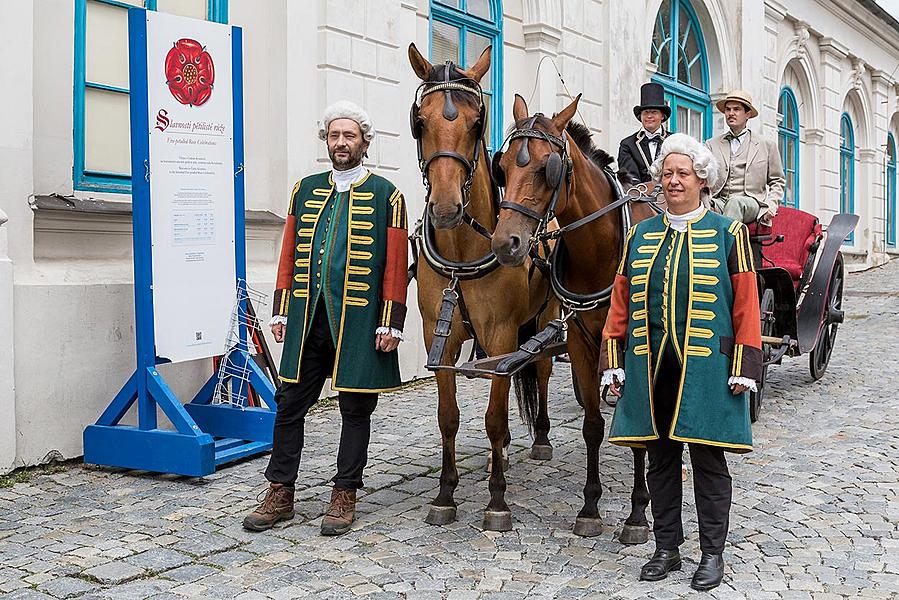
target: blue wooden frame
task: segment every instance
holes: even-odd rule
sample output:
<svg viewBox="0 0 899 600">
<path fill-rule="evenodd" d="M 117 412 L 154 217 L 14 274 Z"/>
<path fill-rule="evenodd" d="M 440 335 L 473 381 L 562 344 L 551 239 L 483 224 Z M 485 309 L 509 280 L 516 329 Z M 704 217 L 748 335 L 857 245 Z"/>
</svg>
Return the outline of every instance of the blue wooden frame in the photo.
<svg viewBox="0 0 899 600">
<path fill-rule="evenodd" d="M 887 159 L 885 201 L 885 242 L 888 247 L 895 248 L 897 244 L 897 218 L 897 151 L 895 139 L 892 133 L 888 133 L 887 148 Z"/>
<path fill-rule="evenodd" d="M 671 10 L 671 19 L 667 24 L 669 37 L 662 41 L 670 45 L 668 65 L 658 65 L 659 69 L 652 77 L 652 81 L 660 84 L 666 89 L 666 98 L 672 110 L 672 116 L 667 127 L 673 131 L 677 131 L 677 107 L 683 106 L 692 110 L 697 110 L 703 114 L 703 138 L 707 139 L 712 136 L 713 129 L 712 125 L 711 100 L 708 91 L 710 84 L 708 57 L 701 25 L 697 15 L 689 0 L 670 0 Z M 680 8 L 684 9 L 690 21 L 690 26 L 697 41 L 702 76 L 701 89 L 677 80 L 678 66 L 683 50 L 680 44 L 680 39 L 675 40 L 673 33 L 679 32 Z M 655 61 L 660 57 L 662 48 L 653 47 L 651 59 Z M 655 19 L 661 23 L 661 7 Z"/>
<path fill-rule="evenodd" d="M 841 117 L 840 171 L 840 212 L 847 213 L 854 213 L 855 175 L 855 149 L 853 123 L 849 114 L 844 112 Z M 845 246 L 854 244 L 854 230 L 844 241 Z M 847 159 L 849 167 L 845 168 Z"/>
<path fill-rule="evenodd" d="M 789 86 L 784 86 L 779 97 L 778 107 L 784 106 L 784 112 L 780 112 L 781 120 L 778 126 L 778 131 L 782 162 L 787 180 L 792 173 L 793 189 L 793 202 L 787 204 L 788 186 L 785 185 L 783 204 L 799 209 L 800 203 L 800 127 L 798 105 L 794 92 Z M 787 160 L 790 149 L 789 142 L 792 142 L 793 169 L 787 169 Z M 788 118 L 786 110 L 792 118 L 795 128 L 791 129 L 787 126 Z"/>
<path fill-rule="evenodd" d="M 150 180 L 145 167 L 149 162 L 146 9 L 133 8 L 128 11 L 131 130 L 131 159 L 132 175 L 136 353 L 136 369 L 94 425 L 84 430 L 84 462 L 89 463 L 201 477 L 213 472 L 217 465 L 270 450 L 276 407 L 274 401 L 275 388 L 248 353 L 248 334 L 245 322 L 239 324 L 239 343 L 236 351 L 229 353 L 225 379 L 231 379 L 231 400 L 244 404 L 249 391 L 236 376 L 242 372 L 249 372 L 249 385 L 263 401 L 264 407 L 241 408 L 211 404 L 218 377 L 214 372 L 189 404 L 183 406 L 157 369 L 157 365 L 167 361 L 156 356 L 152 280 L 152 246 L 150 218 Z M 234 134 L 233 139 L 234 163 L 235 258 L 236 286 L 244 285 L 246 269 L 244 212 L 245 208 L 243 134 L 243 92 L 242 29 L 231 26 Z M 136 401 L 138 426 L 121 425 L 120 421 Z M 175 430 L 158 429 L 156 409 L 161 409 Z"/>
<path fill-rule="evenodd" d="M 86 81 L 86 32 L 87 0 L 74 0 L 74 37 L 73 134 L 73 188 L 79 190 L 131 194 L 131 175 L 85 170 L 85 94 L 87 89 L 96 89 L 125 94 L 130 93 L 127 89 Z M 228 16 L 228 0 L 207 0 L 207 20 L 227 24 Z M 99 3 L 129 10 L 135 6 L 116 0 L 89 0 Z M 158 0 L 144 0 L 145 10 L 156 10 Z"/>
<path fill-rule="evenodd" d="M 492 44 L 490 90 L 484 93 L 490 97 L 490 112 L 489 119 L 491 126 L 487 149 L 491 151 L 502 143 L 504 135 L 503 108 L 503 19 L 501 0 L 489 0 L 493 20 L 489 21 L 466 12 L 468 0 L 459 0 L 459 8 L 447 5 L 438 0 L 430 0 L 429 37 L 429 58 L 432 58 L 433 38 L 433 24 L 435 20 L 457 27 L 461 30 L 460 37 L 459 60 L 457 65 L 465 61 L 467 46 L 466 32 L 469 31 L 490 39 Z M 466 68 L 470 65 L 462 65 Z"/>
</svg>

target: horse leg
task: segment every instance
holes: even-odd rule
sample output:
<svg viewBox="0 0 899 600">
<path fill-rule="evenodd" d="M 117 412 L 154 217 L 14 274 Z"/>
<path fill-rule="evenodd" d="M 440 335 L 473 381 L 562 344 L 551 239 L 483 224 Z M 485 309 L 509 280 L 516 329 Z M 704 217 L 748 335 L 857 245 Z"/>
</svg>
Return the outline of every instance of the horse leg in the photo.
<svg viewBox="0 0 899 600">
<path fill-rule="evenodd" d="M 503 443 L 503 450 L 502 454 L 503 458 L 503 467 L 504 471 L 508 471 L 510 467 L 509 452 L 509 448 L 511 444 L 511 433 L 509 428 Z M 492 451 L 491 449 L 488 453 L 485 470 L 488 473 L 492 472 L 493 458 Z"/>
<path fill-rule="evenodd" d="M 548 385 L 552 370 L 552 359 L 539 360 L 535 365 L 537 370 L 539 401 L 539 408 L 534 429 L 534 440 L 531 450 L 531 458 L 538 460 L 551 460 L 553 452 L 553 447 L 548 436 L 550 425 L 548 414 Z"/>
<path fill-rule="evenodd" d="M 587 472 L 584 494 L 584 506 L 578 514 L 575 522 L 574 534 L 588 538 L 602 534 L 603 525 L 598 510 L 598 502 L 602 493 L 602 489 L 599 473 L 599 449 L 604 437 L 604 419 L 601 414 L 598 382 L 596 370 L 597 359 L 596 352 L 583 341 L 580 332 L 575 330 L 569 342 L 573 352 L 571 356 L 584 403 L 585 413 L 582 430 L 586 446 Z"/>
<path fill-rule="evenodd" d="M 506 483 L 503 456 L 506 440 L 509 436 L 508 409 L 508 400 L 511 381 L 507 378 L 495 377 L 492 382 L 489 402 L 485 418 L 485 424 L 488 437 L 491 443 L 492 457 L 492 468 L 489 480 L 489 489 L 491 497 L 484 514 L 483 529 L 491 531 L 508 531 L 512 529 L 512 523 L 511 512 L 505 500 Z"/>
<path fill-rule="evenodd" d="M 625 521 L 619 539 L 622 544 L 633 545 L 645 543 L 649 538 L 649 526 L 646 516 L 646 509 L 650 500 L 645 475 L 645 466 L 646 450 L 642 448 L 632 448 L 634 457 L 634 483 L 631 497 L 632 509 L 630 516 Z"/>
<path fill-rule="evenodd" d="M 456 398 L 456 387 L 455 374 L 448 371 L 438 371 L 436 375 L 438 390 L 438 419 L 442 442 L 442 467 L 438 494 L 431 504 L 425 522 L 432 525 L 443 525 L 453 522 L 456 517 L 456 505 L 453 495 L 459 481 L 459 477 L 456 463 L 455 442 L 459 427 L 459 410 Z"/>
</svg>

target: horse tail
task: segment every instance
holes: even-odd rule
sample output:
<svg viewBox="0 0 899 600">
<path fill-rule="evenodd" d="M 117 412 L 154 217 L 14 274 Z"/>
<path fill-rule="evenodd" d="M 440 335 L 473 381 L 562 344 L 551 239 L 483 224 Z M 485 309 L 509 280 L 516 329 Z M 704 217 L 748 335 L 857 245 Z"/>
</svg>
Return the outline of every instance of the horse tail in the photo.
<svg viewBox="0 0 899 600">
<path fill-rule="evenodd" d="M 530 362 L 520 371 L 513 378 L 514 387 L 520 416 L 529 433 L 533 434 L 539 408 L 538 373 L 535 362 Z M 536 317 L 520 327 L 518 331 L 518 339 L 520 345 L 532 337 L 537 333 L 537 321 Z"/>
</svg>

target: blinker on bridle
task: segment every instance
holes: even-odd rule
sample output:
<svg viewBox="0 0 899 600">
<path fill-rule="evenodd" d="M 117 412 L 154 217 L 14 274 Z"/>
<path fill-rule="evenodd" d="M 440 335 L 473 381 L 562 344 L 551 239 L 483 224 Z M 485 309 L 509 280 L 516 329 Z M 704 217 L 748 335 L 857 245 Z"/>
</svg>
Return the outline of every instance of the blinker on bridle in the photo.
<svg viewBox="0 0 899 600">
<path fill-rule="evenodd" d="M 418 160 L 424 186 L 426 190 L 426 205 L 429 201 L 431 188 L 428 175 L 430 164 L 438 158 L 445 157 L 453 159 L 463 163 L 468 176 L 462 186 L 463 206 L 467 206 L 474 175 L 479 160 L 485 127 L 486 109 L 483 99 L 483 93 L 479 83 L 475 80 L 468 77 L 452 80 L 450 78 L 451 73 L 456 70 L 456 65 L 451 61 L 445 61 L 442 82 L 424 82 L 418 87 L 410 112 L 410 126 L 413 137 L 417 142 Z M 472 94 L 477 98 L 479 111 L 477 127 L 477 138 L 472 159 L 450 150 L 438 150 L 426 158 L 423 154 L 422 141 L 423 132 L 419 114 L 422 101 L 427 95 L 444 92 L 444 104 L 442 114 L 447 121 L 457 120 L 459 112 L 451 96 L 454 91 Z"/>
<path fill-rule="evenodd" d="M 516 139 L 523 139 L 516 156 L 516 166 L 524 167 L 531 163 L 529 144 L 530 139 L 540 139 L 557 148 L 558 152 L 550 152 L 543 167 L 546 184 L 554 191 L 546 213 L 543 215 L 517 202 L 502 201 L 498 208 L 512 210 L 539 222 L 533 236 L 534 241 L 544 235 L 550 221 L 554 219 L 563 183 L 571 181 L 572 162 L 570 158 L 568 137 L 565 133 L 560 137 L 535 128 L 536 119 L 543 113 L 537 113 L 522 127 L 513 130 L 500 148 Z M 500 163 L 504 153 L 501 149 L 492 156 L 492 174 L 495 182 L 501 187 L 505 187 L 506 179 Z"/>
</svg>

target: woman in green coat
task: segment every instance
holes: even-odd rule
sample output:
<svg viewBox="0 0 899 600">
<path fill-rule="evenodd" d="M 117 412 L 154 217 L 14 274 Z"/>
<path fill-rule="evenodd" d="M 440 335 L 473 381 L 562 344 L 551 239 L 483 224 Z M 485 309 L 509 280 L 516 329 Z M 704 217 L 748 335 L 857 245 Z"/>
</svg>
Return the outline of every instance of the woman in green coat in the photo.
<svg viewBox="0 0 899 600">
<path fill-rule="evenodd" d="M 732 485 L 723 451 L 749 452 L 752 448 L 747 392 L 755 389 L 762 363 L 757 285 L 746 226 L 707 210 L 708 188 L 714 187 L 720 176 L 718 164 L 711 152 L 690 136 L 676 134 L 666 139 L 652 171 L 661 185 L 668 205 L 665 213 L 637 224 L 628 234 L 604 331 L 600 366 L 604 382 L 619 399 L 608 439 L 614 444 L 646 447 L 649 455 L 648 483 L 651 501 L 657 552 L 642 569 L 640 579 L 656 581 L 682 566 L 678 548 L 684 539 L 681 517 L 683 444 L 688 443 L 692 463 L 702 556 L 690 586 L 703 591 L 720 585 L 724 568 L 722 556 L 728 530 Z"/>
</svg>

